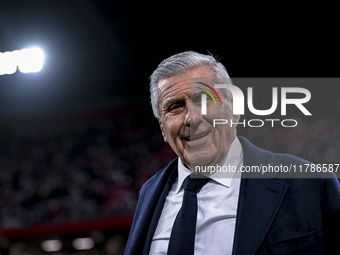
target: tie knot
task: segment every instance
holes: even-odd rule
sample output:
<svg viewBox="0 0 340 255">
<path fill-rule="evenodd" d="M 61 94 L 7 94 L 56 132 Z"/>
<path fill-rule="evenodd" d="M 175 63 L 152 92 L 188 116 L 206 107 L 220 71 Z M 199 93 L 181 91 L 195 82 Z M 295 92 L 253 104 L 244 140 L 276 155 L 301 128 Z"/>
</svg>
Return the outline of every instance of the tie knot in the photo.
<svg viewBox="0 0 340 255">
<path fill-rule="evenodd" d="M 197 175 L 197 178 L 193 178 L 190 174 L 184 181 L 184 189 L 186 190 L 190 190 L 196 193 L 198 193 L 201 189 L 209 180 L 210 179 L 206 177 L 202 177 L 203 176 L 202 175 Z"/>
</svg>

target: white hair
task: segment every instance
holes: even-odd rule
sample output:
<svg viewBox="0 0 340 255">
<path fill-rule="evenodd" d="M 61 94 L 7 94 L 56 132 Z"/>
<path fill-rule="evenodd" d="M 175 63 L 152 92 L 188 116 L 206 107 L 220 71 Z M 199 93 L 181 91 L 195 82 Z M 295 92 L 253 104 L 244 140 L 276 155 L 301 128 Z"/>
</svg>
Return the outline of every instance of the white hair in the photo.
<svg viewBox="0 0 340 255">
<path fill-rule="evenodd" d="M 159 82 L 166 79 L 192 69 L 202 66 L 206 66 L 212 69 L 215 74 L 217 79 L 222 81 L 222 82 L 226 81 L 231 84 L 230 78 L 224 66 L 219 62 L 211 55 L 205 55 L 192 51 L 186 51 L 172 56 L 162 61 L 155 70 L 150 77 L 150 91 L 151 103 L 154 115 L 156 118 L 160 118 L 159 107 L 159 89 L 158 91 Z"/>
</svg>

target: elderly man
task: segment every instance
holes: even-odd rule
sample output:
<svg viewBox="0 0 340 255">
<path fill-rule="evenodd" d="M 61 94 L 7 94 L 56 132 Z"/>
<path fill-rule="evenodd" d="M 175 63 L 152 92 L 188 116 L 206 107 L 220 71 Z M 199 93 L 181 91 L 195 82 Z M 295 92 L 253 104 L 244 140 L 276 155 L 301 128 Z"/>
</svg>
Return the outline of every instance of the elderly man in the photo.
<svg viewBox="0 0 340 255">
<path fill-rule="evenodd" d="M 331 173 L 325 173 L 323 178 L 280 178 L 275 172 L 263 178 L 254 178 L 239 170 L 246 166 L 256 166 L 265 165 L 278 166 L 311 164 L 310 162 L 288 155 L 276 154 L 257 148 L 244 138 L 236 136 L 236 125 L 214 125 L 212 120 L 224 118 L 235 124 L 239 121 L 240 116 L 232 114 L 232 97 L 227 90 L 214 91 L 212 82 L 225 83 L 229 82 L 229 76 L 223 65 L 210 56 L 190 51 L 177 54 L 163 61 L 152 74 L 150 88 L 153 112 L 159 122 L 164 139 L 172 148 L 178 157 L 144 184 L 140 192 L 139 200 L 126 249 L 125 255 L 142 254 L 195 254 L 199 255 L 215 254 L 340 254 L 340 185 Z M 195 170 L 207 166 L 233 166 L 237 171 L 223 177 L 208 172 L 205 178 L 192 178 L 199 177 Z M 209 88 L 213 93 L 203 101 L 202 96 Z M 206 107 L 206 113 L 201 112 L 204 103 Z"/>
</svg>

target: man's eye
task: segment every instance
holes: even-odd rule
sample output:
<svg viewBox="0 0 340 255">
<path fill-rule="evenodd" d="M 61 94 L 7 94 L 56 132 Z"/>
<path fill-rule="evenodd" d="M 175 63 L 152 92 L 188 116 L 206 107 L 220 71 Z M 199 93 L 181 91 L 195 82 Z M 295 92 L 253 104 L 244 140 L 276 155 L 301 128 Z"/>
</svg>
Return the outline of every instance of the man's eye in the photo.
<svg viewBox="0 0 340 255">
<path fill-rule="evenodd" d="M 170 106 L 169 110 L 171 111 L 179 109 L 179 108 L 182 106 L 177 104 L 175 105 Z"/>
<path fill-rule="evenodd" d="M 179 103 L 171 105 L 168 109 L 168 111 L 177 111 L 183 109 L 185 107 L 185 103 Z"/>
</svg>

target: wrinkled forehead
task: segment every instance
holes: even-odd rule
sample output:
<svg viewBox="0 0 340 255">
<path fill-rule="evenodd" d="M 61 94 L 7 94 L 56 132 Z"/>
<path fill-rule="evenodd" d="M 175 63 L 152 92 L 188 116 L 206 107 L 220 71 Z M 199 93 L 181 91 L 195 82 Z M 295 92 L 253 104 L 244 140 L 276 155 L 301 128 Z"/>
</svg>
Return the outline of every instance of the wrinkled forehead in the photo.
<svg viewBox="0 0 340 255">
<path fill-rule="evenodd" d="M 221 80 L 214 77 L 213 78 L 201 77 L 182 77 L 182 79 L 175 78 L 171 77 L 171 78 L 159 81 L 159 91 L 160 99 L 162 100 L 164 96 L 172 95 L 173 96 L 178 96 L 183 93 L 187 94 L 189 97 L 204 93 L 210 93 L 217 94 L 221 96 L 221 98 L 228 98 L 226 89 L 217 88 L 216 89 L 214 85 L 224 83 Z"/>
<path fill-rule="evenodd" d="M 226 89 L 219 89 L 215 88 L 215 84 L 220 84 L 224 82 L 217 78 L 214 70 L 207 66 L 201 66 L 199 67 L 185 71 L 181 73 L 159 81 L 158 85 L 159 99 L 159 103 L 169 97 L 182 97 L 184 96 L 189 97 L 204 93 L 213 93 L 213 95 L 218 95 L 222 98 L 230 98 L 225 90 Z"/>
<path fill-rule="evenodd" d="M 215 87 L 215 84 L 219 84 L 222 82 L 215 78 L 191 78 L 189 82 L 190 82 L 190 89 L 193 89 L 199 87 L 206 87 L 204 88 L 211 87 Z"/>
</svg>

